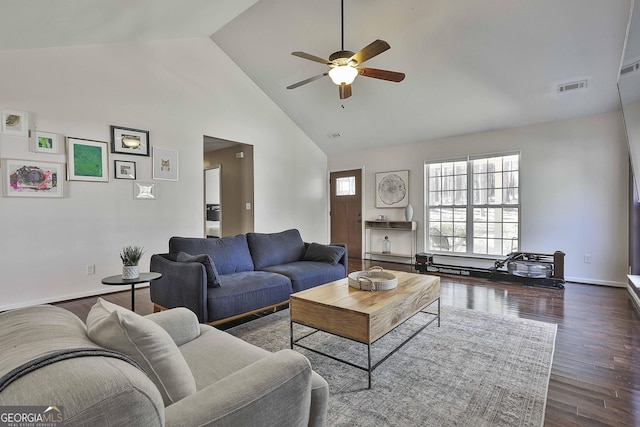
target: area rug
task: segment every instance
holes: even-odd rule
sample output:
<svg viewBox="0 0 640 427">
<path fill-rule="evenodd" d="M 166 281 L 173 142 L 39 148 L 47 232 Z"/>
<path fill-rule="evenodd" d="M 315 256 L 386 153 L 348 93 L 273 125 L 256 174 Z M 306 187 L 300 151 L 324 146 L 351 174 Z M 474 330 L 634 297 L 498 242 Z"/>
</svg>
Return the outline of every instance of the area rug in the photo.
<svg viewBox="0 0 640 427">
<path fill-rule="evenodd" d="M 536 321 L 443 306 L 440 328 L 435 321 L 372 372 L 372 389 L 367 389 L 368 381 L 366 372 L 298 347 L 295 348 L 310 360 L 313 369 L 326 379 L 330 388 L 328 426 L 509 426 L 543 426 L 545 407 L 557 326 Z M 232 328 L 227 332 L 271 352 L 290 347 L 289 310 L 284 310 Z M 365 345 L 320 332 L 304 339 L 305 345 L 348 360 L 366 367 L 367 353 Z M 372 359 L 374 363 L 382 358 L 429 319 L 428 315 L 420 313 L 372 345 Z M 313 330 L 294 324 L 294 336 L 299 337 Z"/>
</svg>

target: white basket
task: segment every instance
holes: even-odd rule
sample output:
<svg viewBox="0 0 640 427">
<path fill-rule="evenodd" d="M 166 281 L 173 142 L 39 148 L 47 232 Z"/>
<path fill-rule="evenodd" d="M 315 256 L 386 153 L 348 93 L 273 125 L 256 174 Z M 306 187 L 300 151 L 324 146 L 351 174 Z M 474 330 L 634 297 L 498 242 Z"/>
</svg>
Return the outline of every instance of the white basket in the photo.
<svg viewBox="0 0 640 427">
<path fill-rule="evenodd" d="M 374 266 L 365 271 L 360 271 L 349 274 L 348 279 L 349 286 L 360 290 L 375 291 L 379 291 L 395 289 L 397 287 L 398 281 L 397 277 L 393 273 L 385 272 L 383 268 L 378 266 Z"/>
</svg>

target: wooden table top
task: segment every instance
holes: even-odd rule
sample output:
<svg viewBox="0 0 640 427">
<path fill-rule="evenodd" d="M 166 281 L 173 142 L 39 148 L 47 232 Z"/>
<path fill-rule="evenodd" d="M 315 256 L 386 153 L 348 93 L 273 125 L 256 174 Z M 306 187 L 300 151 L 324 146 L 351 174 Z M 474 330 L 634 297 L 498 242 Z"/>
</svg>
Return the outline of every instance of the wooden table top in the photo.
<svg viewBox="0 0 640 427">
<path fill-rule="evenodd" d="M 356 289 L 349 286 L 347 278 L 342 279 L 292 294 L 291 299 L 298 299 L 350 310 L 367 314 L 371 314 L 394 301 L 405 298 L 408 294 L 414 294 L 417 290 L 430 287 L 441 279 L 436 276 L 391 270 L 384 270 L 397 276 L 399 285 L 395 289 L 384 291 L 369 291 Z"/>
</svg>

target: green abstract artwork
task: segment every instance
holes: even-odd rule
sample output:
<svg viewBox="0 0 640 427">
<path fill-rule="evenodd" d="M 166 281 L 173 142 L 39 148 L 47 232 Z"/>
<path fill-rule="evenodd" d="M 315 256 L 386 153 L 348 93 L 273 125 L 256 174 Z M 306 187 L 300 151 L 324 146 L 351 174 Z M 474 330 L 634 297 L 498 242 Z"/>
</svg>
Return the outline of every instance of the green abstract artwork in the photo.
<svg viewBox="0 0 640 427">
<path fill-rule="evenodd" d="M 76 144 L 74 147 L 74 173 L 76 176 L 95 177 L 103 177 L 102 162 L 102 148 L 88 145 Z"/>
</svg>

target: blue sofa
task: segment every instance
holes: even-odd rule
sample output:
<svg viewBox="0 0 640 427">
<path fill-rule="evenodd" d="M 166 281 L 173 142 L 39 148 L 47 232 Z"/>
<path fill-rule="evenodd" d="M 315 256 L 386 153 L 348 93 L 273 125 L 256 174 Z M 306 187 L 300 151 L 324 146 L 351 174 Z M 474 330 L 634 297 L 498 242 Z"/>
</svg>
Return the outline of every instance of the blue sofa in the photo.
<svg viewBox="0 0 640 427">
<path fill-rule="evenodd" d="M 172 237 L 169 242 L 169 254 L 153 254 L 149 270 L 162 273 L 162 277 L 150 283 L 150 292 L 155 311 L 178 307 L 186 307 L 193 311 L 201 323 L 218 324 L 254 313 L 267 310 L 288 303 L 290 294 L 346 277 L 347 271 L 347 249 L 345 244 L 326 245 L 303 242 L 298 230 L 292 229 L 277 233 L 250 233 L 224 237 L 218 239 L 206 238 Z"/>
</svg>

